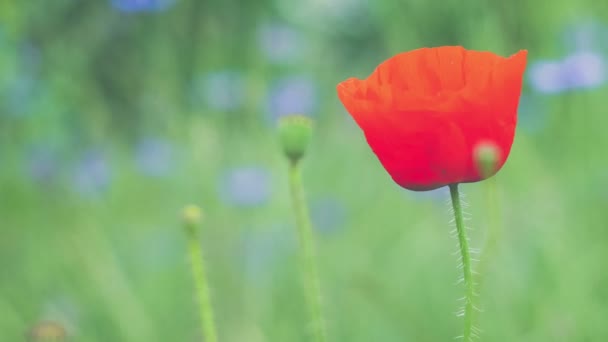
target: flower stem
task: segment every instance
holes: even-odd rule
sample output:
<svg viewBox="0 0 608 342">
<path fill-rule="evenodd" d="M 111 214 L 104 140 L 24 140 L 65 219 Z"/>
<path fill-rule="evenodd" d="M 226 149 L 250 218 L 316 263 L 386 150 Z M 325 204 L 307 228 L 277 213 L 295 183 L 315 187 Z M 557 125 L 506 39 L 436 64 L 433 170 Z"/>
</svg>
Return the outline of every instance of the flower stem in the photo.
<svg viewBox="0 0 608 342">
<path fill-rule="evenodd" d="M 289 178 L 292 202 L 295 212 L 297 229 L 301 252 L 301 266 L 304 272 L 303 277 L 304 287 L 313 326 L 312 328 L 315 341 L 320 342 L 326 341 L 326 334 L 322 310 L 320 283 L 315 257 L 315 253 L 313 241 L 313 234 L 308 212 L 308 208 L 304 199 L 300 168 L 298 162 L 290 162 Z"/>
<path fill-rule="evenodd" d="M 201 326 L 205 342 L 217 342 L 217 335 L 214 321 L 214 317 L 210 299 L 208 282 L 206 277 L 202 251 L 197 232 L 196 227 L 188 227 L 191 229 L 187 229 L 188 234 L 188 247 L 195 287 L 196 294 L 198 298 L 199 309 L 200 311 Z"/>
<path fill-rule="evenodd" d="M 469 240 L 466 235 L 466 228 L 464 224 L 463 215 L 459 192 L 457 183 L 449 185 L 452 204 L 454 211 L 457 233 L 459 242 L 463 273 L 463 280 L 465 288 L 464 307 L 463 315 L 464 317 L 464 326 L 463 341 L 470 342 L 475 334 L 473 324 L 473 312 L 474 306 L 473 302 L 475 293 L 474 292 L 474 284 L 472 267 L 472 263 L 469 246 Z"/>
</svg>

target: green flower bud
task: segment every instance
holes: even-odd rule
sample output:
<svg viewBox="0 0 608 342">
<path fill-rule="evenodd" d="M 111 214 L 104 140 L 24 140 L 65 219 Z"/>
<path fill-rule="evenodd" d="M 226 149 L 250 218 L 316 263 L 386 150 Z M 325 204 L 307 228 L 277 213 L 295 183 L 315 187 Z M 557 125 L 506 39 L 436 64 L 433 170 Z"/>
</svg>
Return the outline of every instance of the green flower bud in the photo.
<svg viewBox="0 0 608 342">
<path fill-rule="evenodd" d="M 294 114 L 282 117 L 279 121 L 278 132 L 281 146 L 285 155 L 291 162 L 296 163 L 303 157 L 311 139 L 312 133 L 312 120 L 306 116 Z"/>
<path fill-rule="evenodd" d="M 202 211 L 198 206 L 194 205 L 188 205 L 183 209 L 182 214 L 182 219 L 185 227 L 188 232 L 191 233 L 195 231 L 197 225 L 201 222 L 202 218 Z"/>
<path fill-rule="evenodd" d="M 484 178 L 488 178 L 495 174 L 497 171 L 499 160 L 501 156 L 501 152 L 498 146 L 492 142 L 485 141 L 480 143 L 475 146 L 474 153 L 475 162 L 478 169 L 479 174 Z"/>
</svg>

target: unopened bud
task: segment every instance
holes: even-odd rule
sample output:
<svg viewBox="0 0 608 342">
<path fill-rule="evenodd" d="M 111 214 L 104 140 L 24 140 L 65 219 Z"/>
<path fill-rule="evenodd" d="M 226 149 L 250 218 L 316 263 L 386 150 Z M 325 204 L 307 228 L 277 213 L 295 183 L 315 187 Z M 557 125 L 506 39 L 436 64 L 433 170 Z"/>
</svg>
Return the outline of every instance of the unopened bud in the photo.
<svg viewBox="0 0 608 342">
<path fill-rule="evenodd" d="M 498 164 L 501 157 L 501 152 L 499 147 L 494 143 L 490 141 L 484 141 L 477 144 L 474 149 L 474 155 L 476 166 L 480 175 L 484 178 L 488 178 L 495 174 L 498 170 Z"/>
<path fill-rule="evenodd" d="M 294 114 L 282 117 L 279 121 L 278 130 L 281 146 L 286 156 L 294 163 L 300 160 L 304 155 L 311 139 L 312 133 L 312 120 L 306 116 Z"/>
<path fill-rule="evenodd" d="M 186 228 L 189 232 L 193 232 L 196 226 L 201 222 L 202 218 L 202 214 L 201 210 L 198 206 L 194 205 L 188 205 L 183 209 L 182 214 L 182 219 Z"/>
</svg>

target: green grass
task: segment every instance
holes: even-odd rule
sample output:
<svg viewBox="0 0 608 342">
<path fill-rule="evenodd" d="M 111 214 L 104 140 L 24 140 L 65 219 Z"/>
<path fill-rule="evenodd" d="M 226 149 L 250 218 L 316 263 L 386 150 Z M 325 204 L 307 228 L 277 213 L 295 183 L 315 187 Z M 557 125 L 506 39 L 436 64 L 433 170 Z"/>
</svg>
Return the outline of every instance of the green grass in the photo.
<svg viewBox="0 0 608 342">
<path fill-rule="evenodd" d="M 334 232 L 317 232 L 317 251 L 330 341 L 368 342 L 373 341 L 448 342 L 461 333 L 462 320 L 455 316 L 463 290 L 457 283 L 456 241 L 450 237 L 448 193 L 437 199 L 399 189 L 382 168 L 355 124 L 344 113 L 335 95 L 335 84 L 350 76 L 364 77 L 391 54 L 420 46 L 456 44 L 508 54 L 527 47 L 530 61 L 564 55 L 559 36 L 564 25 L 595 13 L 601 16 L 606 6 L 594 2 L 546 1 L 478 6 L 448 0 L 445 6 L 432 6 L 423 1 L 388 1 L 368 7 L 362 20 L 306 21 L 297 13 L 285 14 L 268 2 L 251 12 L 216 3 L 199 16 L 198 55 L 186 43 L 190 27 L 183 23 L 193 2 L 185 0 L 172 11 L 155 15 L 120 16 L 100 5 L 82 5 L 82 22 L 66 20 L 68 1 L 55 7 L 47 19 L 42 8 L 10 2 L 0 5 L 0 19 L 10 40 L 0 52 L 0 84 L 8 84 L 20 68 L 19 41 L 39 43 L 42 61 L 38 77 L 46 92 L 32 100 L 31 116 L 0 116 L 0 341 L 23 341 L 26 332 L 42 319 L 55 319 L 67 325 L 75 341 L 196 341 L 201 335 L 180 212 L 190 202 L 200 205 L 205 214 L 203 247 L 220 342 L 309 341 L 306 307 L 302 293 L 286 168 L 274 132 L 263 120 L 263 97 L 274 76 L 303 73 L 316 78 L 320 96 L 313 143 L 303 163 L 303 181 L 309 201 L 330 196 L 345 205 L 345 220 Z M 488 267 L 480 301 L 484 310 L 479 319 L 483 341 L 608 341 L 608 230 L 608 165 L 607 104 L 605 88 L 542 98 L 548 119 L 542 131 L 533 135 L 519 128 L 508 162 L 497 176 L 502 232 Z M 223 114 L 187 104 L 188 75 L 223 68 L 244 70 L 248 91 L 243 111 Z M 301 65 L 271 66 L 255 53 L 254 24 L 278 16 L 303 31 L 310 42 Z M 226 169 L 250 164 L 266 167 L 271 174 L 271 195 L 267 202 L 252 208 L 237 208 L 223 201 L 218 191 L 219 180 Z M 70 190 L 68 166 L 85 146 L 105 146 L 113 172 L 111 187 L 99 198 L 84 198 Z M 145 178 L 137 172 L 131 159 L 131 141 L 140 135 L 165 136 L 176 146 L 176 168 L 167 178 Z M 50 142 L 60 147 L 65 168 L 56 184 L 46 187 L 31 183 L 21 166 L 31 142 Z M 462 185 L 469 206 L 472 247 L 482 246 L 488 222 L 484 183 Z M 183 56 L 192 58 L 192 65 L 183 64 Z M 152 105 L 141 99 L 152 93 Z M 4 113 L 7 96 L 0 97 Z M 534 94 L 527 84 L 524 93 Z"/>
<path fill-rule="evenodd" d="M 3 179 L 2 188 L 9 194 L 1 203 L 3 222 L 1 255 L 3 275 L 0 327 L 6 339 L 18 340 L 25 330 L 45 315 L 53 315 L 53 305 L 73 328 L 79 341 L 119 341 L 190 340 L 199 335 L 192 283 L 186 259 L 185 239 L 179 225 L 179 208 L 193 201 L 205 208 L 204 245 L 221 339 L 228 341 L 306 341 L 306 312 L 301 293 L 294 247 L 276 246 L 279 254 L 260 275 L 269 278 L 255 283 L 246 274 L 242 245 L 244 236 L 275 234 L 294 237 L 286 184 L 286 168 L 269 135 L 255 146 L 236 143 L 223 146 L 224 153 L 234 148 L 250 158 L 233 157 L 226 165 L 257 162 L 273 170 L 272 196 L 269 202 L 257 208 L 237 209 L 219 201 L 216 182 L 223 165 L 208 168 L 207 158 L 189 158 L 196 144 L 184 144 L 185 167 L 168 180 L 149 180 L 136 175 L 124 160 L 116 157 L 116 178 L 111 190 L 100 199 L 85 201 L 72 194 L 36 189 L 12 177 Z M 462 290 L 456 283 L 456 241 L 449 237 L 448 206 L 444 200 L 420 199 L 394 185 L 364 143 L 356 129 L 340 122 L 318 138 L 304 164 L 304 180 L 309 198 L 330 194 L 347 204 L 347 220 L 338 232 L 318 235 L 318 250 L 330 338 L 337 341 L 435 341 L 451 339 L 460 331 L 460 320 L 454 315 Z M 606 251 L 602 226 L 606 217 L 592 192 L 594 179 L 572 179 L 572 171 L 556 170 L 534 138 L 518 135 L 510 160 L 498 176 L 504 230 L 488 272 L 481 300 L 485 311 L 480 318 L 485 341 L 602 340 L 608 333 L 601 322 L 607 310 L 606 278 L 603 273 Z M 462 186 L 472 213 L 473 245 L 480 246 L 486 229 L 483 183 Z"/>
</svg>

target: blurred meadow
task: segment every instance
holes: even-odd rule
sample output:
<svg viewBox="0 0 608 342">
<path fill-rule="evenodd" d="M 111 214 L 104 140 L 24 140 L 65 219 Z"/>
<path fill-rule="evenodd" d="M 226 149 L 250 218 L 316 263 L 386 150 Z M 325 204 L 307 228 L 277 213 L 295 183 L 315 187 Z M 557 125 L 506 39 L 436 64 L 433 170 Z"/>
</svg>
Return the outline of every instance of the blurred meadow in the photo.
<svg viewBox="0 0 608 342">
<path fill-rule="evenodd" d="M 463 322 L 455 315 L 462 295 L 454 239 L 450 237 L 449 191 L 409 192 L 393 183 L 365 142 L 363 134 L 338 101 L 335 86 L 348 77 L 366 78 L 378 63 L 397 53 L 425 46 L 456 45 L 508 55 L 525 48 L 529 53 L 515 141 L 507 164 L 492 181 L 464 185 L 474 247 L 483 247 L 492 203 L 486 199 L 491 184 L 496 184 L 500 235 L 489 254 L 481 296 L 483 311 L 479 317 L 483 341 L 608 341 L 608 86 L 608 2 L 587 0 L 489 1 L 483 2 L 402 0 L 266 0 L 254 1 L 183 0 L 1 1 L 0 6 L 0 341 L 26 341 L 46 322 L 56 322 L 67 330 L 72 341 L 202 341 L 180 212 L 185 205 L 195 203 L 204 210 L 201 239 L 221 342 L 309 342 L 309 321 L 300 283 L 295 229 L 287 181 L 287 163 L 276 143 L 276 119 L 292 112 L 308 115 L 315 120 L 314 139 L 303 163 L 303 179 L 314 227 L 329 341 L 449 341 L 459 334 Z"/>
</svg>

